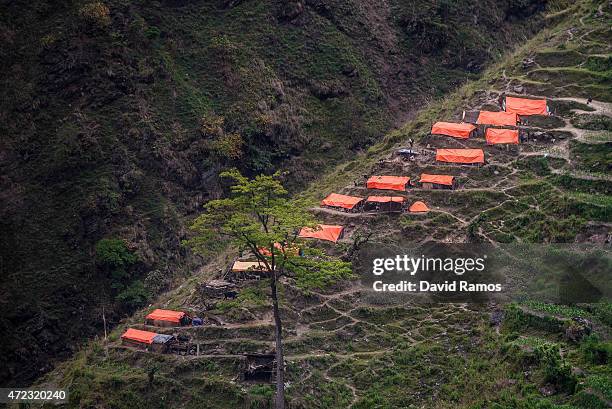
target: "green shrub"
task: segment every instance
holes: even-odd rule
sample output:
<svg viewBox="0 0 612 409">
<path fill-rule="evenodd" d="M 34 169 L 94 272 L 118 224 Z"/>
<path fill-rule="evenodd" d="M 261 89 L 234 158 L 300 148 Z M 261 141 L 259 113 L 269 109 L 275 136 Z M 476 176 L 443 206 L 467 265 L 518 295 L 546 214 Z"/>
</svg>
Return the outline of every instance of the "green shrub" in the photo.
<svg viewBox="0 0 612 409">
<path fill-rule="evenodd" d="M 150 296 L 149 292 L 143 285 L 142 281 L 138 280 L 133 282 L 124 290 L 119 293 L 116 298 L 122 308 L 127 311 L 132 311 L 136 309 L 144 306 L 148 300 Z"/>
<path fill-rule="evenodd" d="M 137 256 L 128 248 L 126 242 L 120 239 L 102 239 L 95 245 L 96 263 L 99 269 L 111 278 L 111 287 L 118 293 L 125 289 L 129 284 L 131 280 L 130 267 L 138 261 Z"/>
<path fill-rule="evenodd" d="M 609 358 L 612 354 L 612 342 L 601 342 L 599 338 L 596 334 L 592 334 L 584 338 L 584 339 L 580 346 L 580 349 L 584 360 L 592 364 L 599 365 L 605 365 L 609 362 Z"/>
<path fill-rule="evenodd" d="M 575 376 L 572 374 L 571 365 L 563 360 L 559 352 L 559 346 L 556 344 L 545 343 L 535 347 L 534 351 L 536 356 L 540 363 L 544 376 L 544 381 L 555 385 L 564 391 L 570 393 L 574 392 L 577 382 Z"/>
<path fill-rule="evenodd" d="M 137 258 L 127 247 L 127 245 L 125 241 L 121 239 L 101 239 L 95 246 L 97 261 L 106 265 L 114 267 L 125 267 L 136 262 Z"/>
</svg>

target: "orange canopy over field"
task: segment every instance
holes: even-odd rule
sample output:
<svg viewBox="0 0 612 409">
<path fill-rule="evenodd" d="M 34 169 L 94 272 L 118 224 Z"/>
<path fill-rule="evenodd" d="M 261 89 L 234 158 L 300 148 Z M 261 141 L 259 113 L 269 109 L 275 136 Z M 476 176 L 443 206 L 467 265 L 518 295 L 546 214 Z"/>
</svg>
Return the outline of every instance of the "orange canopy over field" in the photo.
<svg viewBox="0 0 612 409">
<path fill-rule="evenodd" d="M 314 229 L 307 227 L 303 227 L 299 233 L 299 237 L 304 238 L 313 238 L 322 240 L 333 241 L 335 244 L 341 235 L 343 230 L 343 226 L 333 225 L 318 225 L 318 229 Z"/>
<path fill-rule="evenodd" d="M 153 338 L 159 334 L 157 334 L 152 332 L 139 330 L 130 328 L 121 336 L 121 338 L 148 344 L 153 344 Z"/>
<path fill-rule="evenodd" d="M 334 193 L 331 193 L 329 196 L 322 200 L 321 204 L 326 206 L 339 207 L 347 209 L 351 209 L 363 200 L 363 198 L 343 195 Z"/>
<path fill-rule="evenodd" d="M 455 137 L 464 139 L 469 138 L 470 134 L 477 128 L 474 125 L 466 123 L 436 122 L 432 127 L 431 134 L 437 134 Z"/>
<path fill-rule="evenodd" d="M 151 313 L 146 316 L 147 319 L 166 321 L 177 323 L 179 323 L 181 319 L 185 316 L 184 312 L 160 309 L 156 309 Z"/>
<path fill-rule="evenodd" d="M 410 206 L 409 211 L 409 212 L 414 213 L 418 213 L 427 212 L 430 210 L 424 202 L 420 201 L 416 201 Z"/>
<path fill-rule="evenodd" d="M 436 160 L 442 162 L 463 163 L 467 164 L 476 163 L 484 163 L 484 154 L 483 150 L 479 149 L 438 149 L 436 153 Z"/>
<path fill-rule="evenodd" d="M 367 199 L 368 202 L 376 202 L 381 203 L 396 202 L 401 203 L 404 201 L 404 197 L 390 196 L 369 196 Z"/>
<path fill-rule="evenodd" d="M 406 190 L 406 186 L 410 181 L 410 177 L 398 176 L 371 176 L 367 182 L 367 188 L 372 189 L 393 190 L 404 191 Z"/>
<path fill-rule="evenodd" d="M 446 175 L 438 175 L 428 174 L 422 173 L 420 179 L 420 183 L 431 183 L 452 186 L 453 184 L 454 176 Z"/>
<path fill-rule="evenodd" d="M 529 99 L 513 97 L 506 97 L 506 106 L 505 108 L 506 112 L 515 113 L 519 115 L 527 116 L 532 115 L 548 115 L 547 104 L 547 100 L 533 99 Z"/>
<path fill-rule="evenodd" d="M 487 143 L 490 144 L 519 144 L 519 130 L 504 129 L 500 129 L 488 128 L 485 135 Z"/>
<path fill-rule="evenodd" d="M 477 121 L 478 124 L 484 124 L 502 126 L 517 126 L 517 114 L 513 112 L 502 112 L 480 111 Z"/>
</svg>

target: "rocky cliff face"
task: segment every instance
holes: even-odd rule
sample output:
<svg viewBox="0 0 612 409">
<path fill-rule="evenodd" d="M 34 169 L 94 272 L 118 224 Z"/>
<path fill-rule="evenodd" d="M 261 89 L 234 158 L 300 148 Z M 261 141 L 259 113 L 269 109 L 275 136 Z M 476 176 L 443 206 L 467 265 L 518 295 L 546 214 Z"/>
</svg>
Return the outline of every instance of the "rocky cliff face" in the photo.
<svg viewBox="0 0 612 409">
<path fill-rule="evenodd" d="M 77 342 L 100 332 L 102 305 L 111 325 L 155 293 L 173 287 L 198 263 L 179 243 L 185 236 L 184 224 L 207 199 L 220 196 L 224 190 L 216 176 L 221 169 L 235 165 L 248 174 L 286 168 L 289 182 L 296 190 L 322 170 L 364 148 L 432 98 L 443 94 L 477 73 L 504 48 L 538 28 L 543 1 L 490 0 L 466 4 L 444 1 L 350 1 L 320 0 L 294 1 L 183 1 L 131 2 L 118 0 L 76 1 L 4 1 L 0 7 L 1 71 L 0 134 L 0 265 L 2 282 L 0 326 L 4 335 L 0 382 L 23 385 L 51 367 L 52 359 L 70 354 Z M 122 241 L 137 260 L 126 265 L 100 259 L 95 246 L 105 239 Z"/>
</svg>

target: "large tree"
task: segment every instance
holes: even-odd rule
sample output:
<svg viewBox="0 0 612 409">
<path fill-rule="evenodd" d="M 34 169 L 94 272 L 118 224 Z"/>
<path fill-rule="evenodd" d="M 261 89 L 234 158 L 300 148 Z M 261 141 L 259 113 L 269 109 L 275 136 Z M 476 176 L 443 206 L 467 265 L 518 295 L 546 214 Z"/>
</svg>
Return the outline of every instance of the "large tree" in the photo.
<svg viewBox="0 0 612 409">
<path fill-rule="evenodd" d="M 280 277 L 285 276 L 294 280 L 297 286 L 304 289 L 322 287 L 342 278 L 348 278 L 351 274 L 350 264 L 326 255 L 321 251 L 310 247 L 308 242 L 299 239 L 299 232 L 302 227 L 315 227 L 316 223 L 303 204 L 289 198 L 287 192 L 280 181 L 278 173 L 271 176 L 263 175 L 250 179 L 242 175 L 235 169 L 220 174 L 233 180 L 230 197 L 208 202 L 205 206 L 205 212 L 196 219 L 192 228 L 197 234 L 187 243 L 198 252 L 206 253 L 220 245 L 230 243 L 240 250 L 248 250 L 260 263 L 269 282 L 275 329 L 276 377 L 275 408 L 280 409 L 285 407 L 284 384 L 284 360 L 282 338 L 282 325 L 277 288 Z"/>
</svg>

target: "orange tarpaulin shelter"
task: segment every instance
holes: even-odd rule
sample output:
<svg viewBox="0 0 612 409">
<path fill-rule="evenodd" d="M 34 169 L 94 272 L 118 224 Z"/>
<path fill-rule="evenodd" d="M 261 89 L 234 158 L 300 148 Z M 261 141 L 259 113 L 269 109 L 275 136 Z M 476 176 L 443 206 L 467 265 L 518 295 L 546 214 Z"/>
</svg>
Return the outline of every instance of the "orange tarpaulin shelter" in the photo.
<svg viewBox="0 0 612 409">
<path fill-rule="evenodd" d="M 430 210 L 424 202 L 420 201 L 416 201 L 410 206 L 409 211 L 411 213 L 420 213 L 427 212 Z"/>
<path fill-rule="evenodd" d="M 512 112 L 503 112 L 480 111 L 477 121 L 478 124 L 482 124 L 502 126 L 516 126 L 518 118 L 516 113 Z"/>
<path fill-rule="evenodd" d="M 339 194 L 335 193 L 332 193 L 328 196 L 322 200 L 321 204 L 327 206 L 335 207 L 339 207 L 347 209 L 352 209 L 363 200 L 363 198 L 344 195 Z"/>
<path fill-rule="evenodd" d="M 512 97 L 507 96 L 505 100 L 505 108 L 506 112 L 515 113 L 519 115 L 527 116 L 532 115 L 549 115 L 547 108 L 547 101 L 539 99 L 531 99 Z"/>
<path fill-rule="evenodd" d="M 366 185 L 368 189 L 396 190 L 401 191 L 406 191 L 406 186 L 410 181 L 410 177 L 396 176 L 371 176 L 368 180 Z"/>
<path fill-rule="evenodd" d="M 519 130 L 504 129 L 500 129 L 488 128 L 485 134 L 486 140 L 488 144 L 519 144 Z"/>
<path fill-rule="evenodd" d="M 185 317 L 185 313 L 184 312 L 160 309 L 156 309 L 151 313 L 146 316 L 146 319 L 163 321 L 167 321 L 175 323 L 180 323 L 181 319 Z"/>
<path fill-rule="evenodd" d="M 386 203 L 390 202 L 394 202 L 403 203 L 404 201 L 404 197 L 392 196 L 369 196 L 367 199 L 368 202 Z"/>
<path fill-rule="evenodd" d="M 151 344 L 153 343 L 153 340 L 158 334 L 152 332 L 139 330 L 130 328 L 121 336 L 121 338 L 142 343 Z"/>
<path fill-rule="evenodd" d="M 404 201 L 404 197 L 394 196 L 369 196 L 366 201 L 365 208 L 366 211 L 387 212 L 398 212 L 402 210 Z"/>
<path fill-rule="evenodd" d="M 431 130 L 431 134 L 437 134 L 460 138 L 464 139 L 468 138 L 471 134 L 476 128 L 474 125 L 466 123 L 437 122 L 433 125 Z"/>
<path fill-rule="evenodd" d="M 269 256 L 268 257 L 272 256 L 272 254 L 268 248 L 264 247 L 258 247 L 259 252 L 265 256 Z M 276 242 L 273 244 L 274 248 L 282 252 L 282 246 L 280 243 Z"/>
<path fill-rule="evenodd" d="M 266 266 L 258 261 L 235 261 L 232 267 L 232 272 L 236 273 L 240 273 L 250 271 L 263 271 Z"/>
<path fill-rule="evenodd" d="M 454 176 L 446 175 L 438 175 L 428 174 L 422 173 L 420 179 L 420 183 L 431 183 L 452 186 L 453 184 Z"/>
<path fill-rule="evenodd" d="M 300 249 L 296 247 L 289 247 L 283 248 L 283 247 L 280 243 L 276 242 L 275 244 L 274 242 L 274 248 L 278 250 L 281 253 L 285 253 L 291 255 L 295 255 L 299 254 Z M 259 247 L 258 249 L 261 254 L 267 257 L 271 257 L 273 255 L 267 247 Z"/>
<path fill-rule="evenodd" d="M 467 164 L 480 163 L 484 163 L 484 154 L 483 150 L 479 149 L 438 149 L 436 152 L 436 160 L 441 162 L 462 163 Z"/>
<path fill-rule="evenodd" d="M 307 227 L 303 227 L 299 233 L 299 237 L 304 238 L 311 238 L 329 241 L 336 243 L 340 237 L 343 231 L 343 226 L 333 225 L 318 225 L 317 229 Z"/>
</svg>

